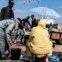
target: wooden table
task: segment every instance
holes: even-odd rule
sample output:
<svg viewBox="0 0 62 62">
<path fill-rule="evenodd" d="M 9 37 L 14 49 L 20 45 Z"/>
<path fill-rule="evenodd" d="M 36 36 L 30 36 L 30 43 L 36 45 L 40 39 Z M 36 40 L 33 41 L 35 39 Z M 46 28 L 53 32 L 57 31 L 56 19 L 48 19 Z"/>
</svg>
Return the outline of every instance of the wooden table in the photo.
<svg viewBox="0 0 62 62">
<path fill-rule="evenodd" d="M 58 54 L 58 52 L 62 53 L 62 45 L 55 45 L 54 49 L 53 47 L 53 52 L 57 52 Z"/>
<path fill-rule="evenodd" d="M 53 54 L 58 54 L 60 57 L 62 54 L 62 45 L 55 45 L 55 47 L 53 49 Z"/>
</svg>

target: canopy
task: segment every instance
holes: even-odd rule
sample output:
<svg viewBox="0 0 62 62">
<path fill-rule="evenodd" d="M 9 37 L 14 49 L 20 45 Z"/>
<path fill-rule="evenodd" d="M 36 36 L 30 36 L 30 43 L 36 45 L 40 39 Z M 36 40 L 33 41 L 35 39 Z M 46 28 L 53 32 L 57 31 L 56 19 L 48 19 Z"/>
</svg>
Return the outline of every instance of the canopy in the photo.
<svg viewBox="0 0 62 62">
<path fill-rule="evenodd" d="M 37 7 L 29 10 L 31 10 L 31 11 L 36 13 L 37 14 L 41 15 L 43 17 L 50 17 L 55 18 L 59 18 L 60 16 L 56 11 L 47 7 Z"/>
</svg>

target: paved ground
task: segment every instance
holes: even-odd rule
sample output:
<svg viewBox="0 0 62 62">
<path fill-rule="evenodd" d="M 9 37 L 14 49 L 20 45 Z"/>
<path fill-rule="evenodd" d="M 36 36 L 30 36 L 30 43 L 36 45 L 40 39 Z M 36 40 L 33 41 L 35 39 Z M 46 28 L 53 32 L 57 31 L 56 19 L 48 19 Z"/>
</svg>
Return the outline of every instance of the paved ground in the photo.
<svg viewBox="0 0 62 62">
<path fill-rule="evenodd" d="M 0 62 L 19 62 L 21 61 L 17 61 L 7 60 L 0 60 Z"/>
<path fill-rule="evenodd" d="M 54 49 L 53 50 L 53 51 L 59 53 L 57 52 L 62 53 L 62 45 L 56 45 Z M 16 61 L 12 60 L 0 60 L 0 62 L 25 62 L 20 60 L 14 60 Z M 17 46 L 17 48 L 21 48 L 22 51 L 25 51 L 25 47 L 22 47 L 22 48 L 19 46 Z M 25 52 L 20 52 L 23 54 Z M 14 46 L 13 45 L 13 47 L 14 47 Z M 15 48 L 16 48 L 16 47 L 15 46 Z"/>
<path fill-rule="evenodd" d="M 24 61 L 18 60 L 0 60 L 0 62 L 22 62 Z"/>
</svg>

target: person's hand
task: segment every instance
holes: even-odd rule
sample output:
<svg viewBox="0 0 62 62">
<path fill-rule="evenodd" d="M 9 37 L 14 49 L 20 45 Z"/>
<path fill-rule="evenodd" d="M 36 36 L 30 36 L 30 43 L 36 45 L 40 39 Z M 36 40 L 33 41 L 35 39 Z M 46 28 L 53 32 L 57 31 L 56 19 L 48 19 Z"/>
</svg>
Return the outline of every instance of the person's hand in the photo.
<svg viewBox="0 0 62 62">
<path fill-rule="evenodd" d="M 9 43 L 9 46 L 12 46 L 13 44 L 11 40 Z"/>
<path fill-rule="evenodd" d="M 17 43 L 15 42 L 17 41 L 12 41 L 13 44 Z"/>
<path fill-rule="evenodd" d="M 47 53 L 45 57 L 46 57 L 46 62 L 49 62 Z"/>
</svg>

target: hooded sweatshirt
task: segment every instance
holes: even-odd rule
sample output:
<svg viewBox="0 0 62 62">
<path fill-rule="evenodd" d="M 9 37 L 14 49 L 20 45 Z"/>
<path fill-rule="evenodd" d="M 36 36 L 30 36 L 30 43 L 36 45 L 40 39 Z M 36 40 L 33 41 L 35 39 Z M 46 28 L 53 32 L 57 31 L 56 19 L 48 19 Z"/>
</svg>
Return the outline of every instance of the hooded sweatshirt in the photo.
<svg viewBox="0 0 62 62">
<path fill-rule="evenodd" d="M 49 34 L 46 28 L 46 22 L 45 24 L 44 20 L 41 19 L 38 24 L 39 25 L 33 28 L 32 29 L 30 34 L 29 41 L 27 43 L 27 53 L 30 55 L 34 54 L 35 55 L 38 57 L 41 57 L 45 55 L 50 55 L 48 56 L 52 55 L 52 43 L 49 38 Z"/>
</svg>

